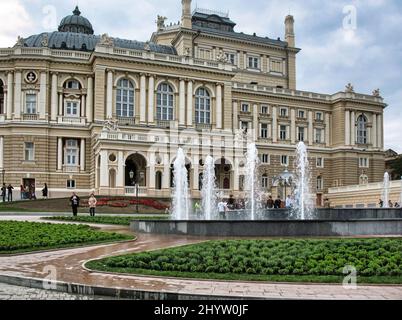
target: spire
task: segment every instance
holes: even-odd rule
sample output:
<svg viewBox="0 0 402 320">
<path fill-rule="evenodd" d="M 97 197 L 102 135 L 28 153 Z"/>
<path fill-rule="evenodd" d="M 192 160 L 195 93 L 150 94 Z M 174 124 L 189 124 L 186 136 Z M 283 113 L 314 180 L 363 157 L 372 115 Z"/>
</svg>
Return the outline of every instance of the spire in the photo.
<svg viewBox="0 0 402 320">
<path fill-rule="evenodd" d="M 78 4 L 73 12 L 74 15 L 79 16 L 81 13 L 79 9 Z"/>
<path fill-rule="evenodd" d="M 294 23 L 294 18 L 292 15 L 288 15 L 285 19 L 285 41 L 287 41 L 290 47 L 295 47 L 295 42 Z"/>
</svg>

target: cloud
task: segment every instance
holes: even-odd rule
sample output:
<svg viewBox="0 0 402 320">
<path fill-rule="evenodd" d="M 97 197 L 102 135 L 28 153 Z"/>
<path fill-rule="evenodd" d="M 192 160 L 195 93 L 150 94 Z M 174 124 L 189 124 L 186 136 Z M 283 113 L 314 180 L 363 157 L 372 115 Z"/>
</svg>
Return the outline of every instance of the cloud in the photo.
<svg viewBox="0 0 402 320">
<path fill-rule="evenodd" d="M 1 23 L 0 34 L 0 43 L 1 47 L 9 47 L 15 44 L 17 38 L 16 34 L 21 35 L 29 31 L 32 27 L 32 20 L 29 14 L 24 6 L 17 0 L 2 0 L 1 2 L 0 19 Z"/>
</svg>

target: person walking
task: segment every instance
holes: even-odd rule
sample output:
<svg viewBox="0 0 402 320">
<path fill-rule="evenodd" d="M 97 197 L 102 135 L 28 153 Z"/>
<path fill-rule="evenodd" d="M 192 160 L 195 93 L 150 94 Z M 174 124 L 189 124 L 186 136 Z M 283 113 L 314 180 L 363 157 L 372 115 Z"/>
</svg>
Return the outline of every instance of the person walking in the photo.
<svg viewBox="0 0 402 320">
<path fill-rule="evenodd" d="M 286 201 L 285 205 L 287 209 L 288 209 L 292 208 L 293 204 L 293 203 L 292 199 L 290 195 L 288 195 L 286 199 Z"/>
<path fill-rule="evenodd" d="M 14 192 L 12 191 L 14 188 L 10 183 L 7 187 L 8 195 L 7 193 L 7 198 L 8 202 L 12 202 L 13 200 L 12 193 Z"/>
<path fill-rule="evenodd" d="M 23 185 L 21 183 L 20 188 L 20 199 L 23 200 L 25 199 L 25 189 Z"/>
<path fill-rule="evenodd" d="M 47 199 L 48 197 L 48 187 L 46 183 L 45 182 L 44 187 L 42 190 L 42 194 L 43 198 Z"/>
<path fill-rule="evenodd" d="M 7 188 L 5 184 L 3 182 L 3 185 L 1 189 L 1 195 L 4 203 L 6 200 L 6 192 Z"/>
<path fill-rule="evenodd" d="M 272 209 L 274 206 L 274 202 L 272 198 L 272 196 L 269 196 L 268 200 L 267 201 L 266 207 L 269 209 Z"/>
<path fill-rule="evenodd" d="M 89 200 L 88 201 L 89 208 L 90 214 L 91 217 L 95 217 L 95 212 L 96 208 L 97 200 L 93 193 L 90 196 Z"/>
<path fill-rule="evenodd" d="M 223 200 L 224 199 L 221 199 L 217 206 L 218 206 L 218 209 L 219 215 L 221 218 L 225 218 L 225 213 L 227 209 L 227 205 L 226 204 Z"/>
<path fill-rule="evenodd" d="M 280 196 L 277 196 L 279 197 L 275 200 L 274 204 L 274 208 L 276 209 L 280 209 L 281 207 L 282 202 L 280 198 Z"/>
<path fill-rule="evenodd" d="M 380 208 L 383 208 L 384 203 L 382 199 L 381 200 L 380 198 L 379 203 Z"/>
<path fill-rule="evenodd" d="M 32 199 L 36 200 L 37 199 L 36 196 L 36 190 L 34 182 L 31 186 L 30 197 L 30 199 Z"/>
<path fill-rule="evenodd" d="M 72 207 L 73 216 L 77 216 L 79 204 L 80 198 L 76 195 L 75 191 L 72 196 L 70 198 L 71 207 Z"/>
</svg>

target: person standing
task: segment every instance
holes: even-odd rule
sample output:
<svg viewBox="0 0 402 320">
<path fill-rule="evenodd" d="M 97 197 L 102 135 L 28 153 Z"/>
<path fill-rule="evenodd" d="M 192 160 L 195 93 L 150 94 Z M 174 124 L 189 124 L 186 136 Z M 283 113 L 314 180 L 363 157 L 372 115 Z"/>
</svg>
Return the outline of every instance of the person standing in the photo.
<svg viewBox="0 0 402 320">
<path fill-rule="evenodd" d="M 97 200 L 93 193 L 90 196 L 89 200 L 88 201 L 89 208 L 90 212 L 90 216 L 93 217 L 95 217 L 95 212 L 96 208 Z"/>
<path fill-rule="evenodd" d="M 280 198 L 280 196 L 277 196 L 279 197 L 275 200 L 274 204 L 274 208 L 276 209 L 280 209 L 281 207 L 282 202 Z"/>
<path fill-rule="evenodd" d="M 42 194 L 43 198 L 47 199 L 48 197 L 48 188 L 46 183 L 45 182 L 44 187 L 42 190 Z"/>
<path fill-rule="evenodd" d="M 287 209 L 293 208 L 292 207 L 293 203 L 292 199 L 290 195 L 288 195 L 286 199 L 286 201 L 285 205 Z"/>
<path fill-rule="evenodd" d="M 73 193 L 73 194 L 70 198 L 71 207 L 72 207 L 73 216 L 77 216 L 79 204 L 80 198 L 75 194 L 77 193 Z"/>
<path fill-rule="evenodd" d="M 268 200 L 267 201 L 266 207 L 269 209 L 272 209 L 274 206 L 274 202 L 272 198 L 272 196 L 269 196 Z"/>
<path fill-rule="evenodd" d="M 21 183 L 20 188 L 20 199 L 23 200 L 25 199 L 25 189 L 23 185 Z"/>
<path fill-rule="evenodd" d="M 227 209 L 227 205 L 226 204 L 223 200 L 222 198 L 218 204 L 218 209 L 219 215 L 221 218 L 225 218 L 225 213 Z"/>
<path fill-rule="evenodd" d="M 384 203 L 382 199 L 381 200 L 380 198 L 379 203 L 380 208 L 383 208 Z"/>
<path fill-rule="evenodd" d="M 6 200 L 6 192 L 7 188 L 5 184 L 3 182 L 3 185 L 1 189 L 1 195 L 4 203 Z"/>
<path fill-rule="evenodd" d="M 7 188 L 8 193 L 7 198 L 8 202 L 12 202 L 13 200 L 12 195 L 13 191 L 12 190 L 14 189 L 12 185 L 10 183 Z"/>
</svg>

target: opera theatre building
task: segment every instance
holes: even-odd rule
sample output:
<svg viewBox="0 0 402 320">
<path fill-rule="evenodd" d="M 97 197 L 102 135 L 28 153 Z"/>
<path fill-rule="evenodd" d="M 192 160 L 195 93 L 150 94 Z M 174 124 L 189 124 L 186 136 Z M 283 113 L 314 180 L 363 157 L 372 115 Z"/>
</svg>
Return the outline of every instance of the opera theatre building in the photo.
<svg viewBox="0 0 402 320">
<path fill-rule="evenodd" d="M 321 204 L 329 188 L 382 181 L 384 170 L 383 111 L 386 106 L 378 89 L 369 94 L 356 93 L 350 83 L 341 91 L 333 94 L 299 91 L 296 85 L 297 44 L 293 16 L 284 17 L 284 37 L 275 39 L 237 31 L 236 23 L 226 14 L 202 9 L 191 10 L 191 0 L 182 0 L 182 18 L 178 24 L 167 24 L 164 17 L 158 17 L 154 32 L 147 43 L 96 34 L 96 29 L 77 7 L 72 14 L 62 19 L 57 31 L 19 37 L 14 47 L 0 49 L 0 172 L 4 181 L 18 189 L 20 185 L 33 185 L 41 189 L 47 182 L 50 197 L 61 197 L 76 192 L 85 196 L 92 192 L 107 196 L 132 196 L 138 191 L 140 197 L 169 198 L 171 193 L 172 167 L 179 146 L 185 150 L 192 197 L 199 198 L 204 161 L 207 155 L 214 156 L 218 187 L 223 195 L 240 197 L 243 193 L 245 169 L 245 153 L 250 142 L 257 145 L 260 161 L 258 178 L 262 190 L 267 194 L 284 195 L 278 180 L 282 173 L 294 171 L 295 146 L 303 140 L 308 149 L 312 175 L 311 180 L 317 203 Z"/>
</svg>

